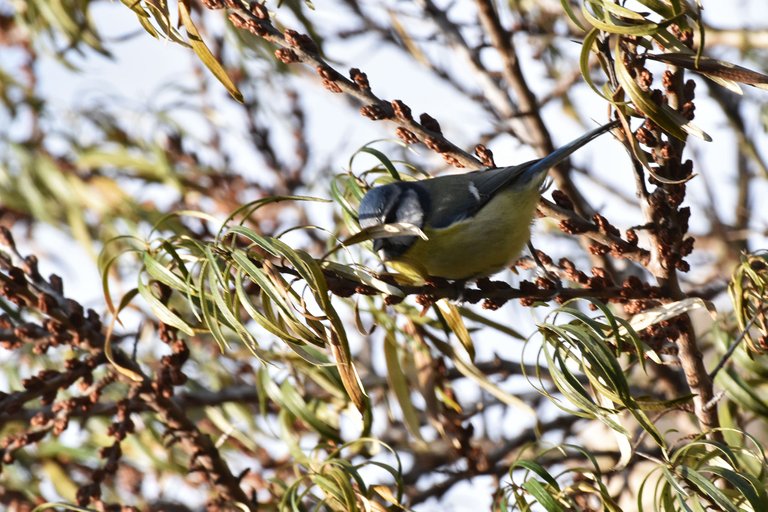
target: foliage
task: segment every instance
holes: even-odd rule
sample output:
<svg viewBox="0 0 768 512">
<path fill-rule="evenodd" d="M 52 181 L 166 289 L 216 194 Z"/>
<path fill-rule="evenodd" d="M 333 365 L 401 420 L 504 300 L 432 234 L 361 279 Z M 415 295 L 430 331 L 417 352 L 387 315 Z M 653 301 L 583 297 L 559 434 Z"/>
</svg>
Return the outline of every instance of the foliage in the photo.
<svg viewBox="0 0 768 512">
<path fill-rule="evenodd" d="M 425 510 L 431 500 L 443 507 L 469 490 L 497 510 L 768 510 L 766 316 L 768 262 L 758 200 L 767 174 L 756 124 L 768 77 L 749 68 L 765 68 L 765 44 L 755 32 L 727 31 L 697 3 L 667 0 L 561 2 L 363 2 L 343 0 L 317 5 L 297 0 L 251 4 L 237 0 L 140 0 L 105 6 L 86 0 L 34 0 L 0 8 L 0 44 L 11 59 L 0 61 L 0 309 L 0 387 L 0 504 L 12 510 Z M 441 165 L 474 168 L 496 165 L 491 149 L 518 143 L 543 156 L 554 149 L 552 115 L 589 127 L 597 108 L 604 108 L 622 127 L 584 149 L 625 146 L 627 158 L 613 164 L 611 175 L 571 163 L 552 170 L 553 190 L 541 202 L 535 240 L 547 247 L 491 280 L 415 283 L 385 271 L 369 240 L 386 233 L 359 229 L 356 210 L 367 189 L 387 181 L 422 179 Z M 196 60 L 191 74 L 160 86 L 146 107 L 116 93 L 85 98 L 65 113 L 45 79 L 54 70 L 87 79 L 87 63 L 163 45 Z M 383 66 L 403 96 L 419 97 L 419 72 L 445 97 L 436 113 L 416 115 L 404 100 L 386 98 L 383 74 L 338 70 L 352 58 Z M 716 169 L 689 136 L 723 149 L 734 135 L 739 154 L 719 150 Z M 123 16 L 135 25 L 129 35 L 110 33 L 109 16 Z M 102 290 L 77 289 L 79 277 L 98 270 Z M 700 104 L 728 123 L 727 134 L 709 117 L 692 123 Z M 368 143 L 357 131 L 374 124 L 384 138 Z M 395 52 L 402 69 L 379 57 L 374 48 Z M 317 124 L 333 94 L 346 98 Z M 65 280 L 40 268 L 74 269 Z M 158 81 L 147 54 L 144 81 Z M 52 232 L 66 240 L 65 246 L 45 242 Z M 75 246 L 86 249 L 88 261 L 76 261 Z M 482 121 L 462 119 L 466 107 Z"/>
</svg>

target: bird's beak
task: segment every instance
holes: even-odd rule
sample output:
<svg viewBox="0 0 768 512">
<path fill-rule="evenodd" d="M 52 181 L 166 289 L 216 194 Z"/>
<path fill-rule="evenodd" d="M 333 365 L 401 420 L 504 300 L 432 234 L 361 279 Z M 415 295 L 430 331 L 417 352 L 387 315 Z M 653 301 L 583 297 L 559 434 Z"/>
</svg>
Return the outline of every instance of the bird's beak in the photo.
<svg viewBox="0 0 768 512">
<path fill-rule="evenodd" d="M 383 248 L 384 244 L 384 239 L 382 238 L 378 238 L 373 240 L 373 248 L 375 252 L 379 251 Z"/>
</svg>

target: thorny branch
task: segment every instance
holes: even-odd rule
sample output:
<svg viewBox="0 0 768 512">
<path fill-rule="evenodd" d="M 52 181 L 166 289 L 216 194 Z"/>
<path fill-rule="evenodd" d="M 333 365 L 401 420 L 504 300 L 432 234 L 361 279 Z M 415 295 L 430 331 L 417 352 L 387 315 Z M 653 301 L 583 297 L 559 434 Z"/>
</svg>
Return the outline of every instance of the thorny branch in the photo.
<svg viewBox="0 0 768 512">
<path fill-rule="evenodd" d="M 0 227 L 3 244 L 19 259 L 17 266 L 5 253 L 0 253 L 0 300 L 19 307 L 19 316 L 15 318 L 5 313 L 0 319 L 5 334 L 1 343 L 5 349 L 20 349 L 27 345 L 33 345 L 35 353 L 42 354 L 61 346 L 68 346 L 78 354 L 65 362 L 63 370 L 43 370 L 23 381 L 24 390 L 0 395 L 0 427 L 12 418 L 29 403 L 40 397 L 42 405 L 52 404 L 51 410 L 38 411 L 31 419 L 31 430 L 6 437 L 0 443 L 0 454 L 5 465 L 15 461 L 15 453 L 26 446 L 39 442 L 49 434 L 59 435 L 66 429 L 75 411 L 90 415 L 105 389 L 117 380 L 111 370 L 101 380 L 96 380 L 95 371 L 107 363 L 102 323 L 93 310 L 84 311 L 81 305 L 63 295 L 61 279 L 54 275 L 46 281 L 38 270 L 36 257 L 21 257 L 8 228 Z M 143 374 L 137 364 L 119 350 L 113 348 L 113 358 L 116 363 L 142 376 L 142 383 L 130 385 L 130 394 L 155 412 L 170 436 L 181 444 L 192 460 L 191 470 L 200 471 L 217 491 L 219 501 L 240 503 L 254 511 L 256 506 L 246 495 L 211 440 L 191 422 L 182 408 L 170 400 L 174 387 L 184 383 L 187 377 L 180 371 L 189 354 L 184 342 L 177 337 L 174 331 L 161 325 L 159 337 L 172 347 L 172 355 L 163 357 L 159 373 L 154 378 Z M 116 419 L 109 433 L 116 440 L 111 447 L 102 451 L 103 467 L 91 472 L 91 482 L 78 488 L 77 497 L 79 506 L 102 505 L 101 482 L 118 470 L 121 456 L 120 442 L 135 430 L 127 400 L 117 404 Z M 88 393 L 68 398 L 58 397 L 79 380 Z M 21 321 L 21 312 L 38 311 L 45 319 L 40 323 Z"/>
<path fill-rule="evenodd" d="M 690 266 L 683 258 L 693 251 L 694 239 L 687 235 L 690 207 L 681 207 L 686 191 L 685 181 L 692 173 L 694 163 L 690 160 L 683 161 L 682 154 L 686 142 L 669 136 L 663 141 L 663 132 L 651 120 L 646 120 L 645 124 L 637 130 L 637 138 L 639 142 L 651 148 L 652 159 L 658 167 L 655 173 L 671 182 L 660 182 L 654 178 L 649 181 L 656 186 L 652 193 L 647 191 L 642 173 L 642 167 L 636 162 L 638 195 L 644 198 L 643 209 L 649 229 L 648 233 L 651 240 L 651 261 L 648 267 L 653 273 L 660 287 L 677 301 L 686 297 L 681 289 L 677 271 L 687 272 Z M 716 438 L 720 435 L 716 429 L 719 425 L 716 411 L 704 407 L 714 396 L 713 385 L 705 366 L 690 318 L 684 314 L 679 320 L 677 342 L 678 356 L 688 384 L 695 396 L 694 403 L 696 415 L 702 427 Z M 684 81 L 684 69 L 669 65 L 663 74 L 663 91 L 658 89 L 652 92 L 690 120 L 694 115 L 694 84 L 692 80 Z M 632 67 L 636 81 L 643 90 L 649 90 L 653 83 L 653 75 L 644 65 L 644 61 L 633 53 L 635 49 L 631 40 L 622 43 L 626 50 L 621 57 Z M 672 28 L 684 45 L 693 46 L 693 32 Z"/>
<path fill-rule="evenodd" d="M 246 30 L 281 47 L 275 53 L 277 58 L 286 63 L 301 62 L 314 66 L 324 85 L 330 91 L 336 93 L 344 92 L 364 105 L 360 110 L 362 115 L 372 120 L 389 120 L 399 125 L 398 135 L 408 143 L 422 142 L 430 148 L 440 153 L 447 162 L 454 166 L 476 168 L 481 167 L 481 162 L 449 141 L 443 136 L 437 121 L 427 114 L 421 114 L 419 123 L 413 118 L 410 108 L 399 100 L 388 102 L 377 97 L 372 91 L 365 73 L 355 68 L 350 69 L 350 78 L 347 78 L 333 68 L 319 53 L 316 45 L 309 36 L 287 29 L 282 33 L 271 24 L 265 7 L 257 3 L 253 7 L 253 12 L 244 11 L 236 5 L 230 6 L 233 10 L 229 16 L 230 21 L 238 28 Z"/>
</svg>

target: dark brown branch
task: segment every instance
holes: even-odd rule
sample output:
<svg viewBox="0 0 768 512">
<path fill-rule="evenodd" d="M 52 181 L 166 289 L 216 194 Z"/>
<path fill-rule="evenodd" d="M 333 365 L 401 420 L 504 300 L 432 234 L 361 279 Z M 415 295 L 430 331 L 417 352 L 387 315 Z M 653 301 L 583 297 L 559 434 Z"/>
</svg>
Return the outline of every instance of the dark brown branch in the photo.
<svg viewBox="0 0 768 512">
<path fill-rule="evenodd" d="M 514 92 L 526 131 L 531 143 L 541 157 L 553 152 L 555 148 L 551 137 L 541 115 L 541 110 L 535 94 L 524 76 L 511 34 L 502 26 L 494 3 L 490 0 L 476 0 L 480 21 L 502 60 L 502 75 Z M 553 169 L 556 184 L 574 203 L 576 211 L 588 217 L 593 215 L 595 211 L 576 187 L 570 178 L 570 167 L 566 162 Z"/>
<path fill-rule="evenodd" d="M 199 430 L 187 415 L 185 409 L 172 399 L 164 396 L 153 389 L 152 381 L 148 377 L 144 377 L 144 382 L 140 385 L 137 396 L 148 408 L 156 413 L 158 420 L 164 424 L 168 430 L 167 434 L 169 438 L 179 442 L 184 450 L 191 458 L 191 464 L 190 471 L 198 471 L 203 472 L 206 478 L 216 490 L 220 498 L 232 504 L 237 503 L 249 510 L 256 511 L 259 506 L 247 496 L 240 485 L 240 479 L 232 473 L 229 466 L 209 436 Z"/>
<path fill-rule="evenodd" d="M 370 88 L 344 76 L 330 65 L 320 54 L 315 44 L 308 36 L 289 30 L 282 32 L 275 28 L 268 19 L 262 19 L 247 11 L 241 10 L 233 10 L 228 17 L 235 27 L 249 31 L 282 48 L 277 53 L 278 57 L 285 62 L 303 62 L 315 67 L 325 86 L 333 92 L 342 92 L 362 103 L 361 114 L 374 120 L 389 120 L 407 131 L 415 138 L 440 154 L 453 165 L 472 168 L 481 168 L 482 164 L 478 159 L 456 146 L 442 135 L 439 131 L 425 127 L 423 123 L 416 122 L 409 114 L 398 114 L 392 104 L 374 95 Z"/>
<path fill-rule="evenodd" d="M 419 491 L 414 487 L 410 497 L 412 506 L 421 503 L 430 498 L 442 496 L 455 485 L 460 482 L 466 482 L 474 476 L 485 474 L 495 474 L 500 475 L 506 473 L 510 467 L 502 462 L 514 452 L 522 447 L 538 440 L 544 433 L 549 434 L 567 429 L 580 419 L 576 416 L 560 416 L 555 419 L 529 428 L 513 438 L 505 441 L 503 445 L 488 455 L 489 469 L 484 472 L 457 472 L 439 483 L 430 487 L 423 491 Z M 424 468 L 417 465 L 402 478 L 407 484 L 415 484 L 421 475 L 431 473 L 437 469 L 436 467 L 430 468 Z M 443 463 L 452 463 L 457 461 L 446 461 Z"/>
<path fill-rule="evenodd" d="M 486 99 L 496 110 L 495 116 L 507 123 L 517 137 L 521 136 L 520 132 L 523 127 L 517 120 L 519 110 L 507 93 L 499 84 L 497 80 L 481 61 L 479 51 L 470 47 L 463 36 L 458 26 L 450 21 L 447 14 L 430 0 L 418 0 L 418 3 L 424 11 L 425 16 L 433 21 L 441 31 L 451 49 L 465 61 L 479 80 Z"/>
<path fill-rule="evenodd" d="M 668 183 L 651 180 L 656 189 L 649 193 L 646 188 L 644 172 L 639 162 L 635 161 L 637 193 L 641 197 L 643 210 L 649 230 L 648 234 L 651 240 L 651 261 L 647 268 L 653 274 L 664 295 L 679 301 L 687 297 L 680 288 L 678 270 L 685 272 L 689 267 L 684 258 L 693 248 L 693 239 L 687 236 L 690 209 L 681 206 L 686 194 L 686 180 L 691 174 L 693 169 L 691 160 L 684 162 L 682 158 L 685 141 L 666 135 L 652 121 L 648 121 L 637 131 L 645 144 L 652 147 L 651 154 L 657 167 L 656 174 L 675 183 Z M 716 410 L 704 407 L 714 397 L 712 381 L 706 370 L 689 315 L 683 314 L 677 321 L 678 330 L 676 342 L 679 360 L 691 392 L 695 394 L 694 401 L 695 414 L 703 430 L 708 430 L 714 438 L 720 435 L 714 430 L 719 424 Z M 669 65 L 663 74 L 662 83 L 663 90 L 656 91 L 670 106 L 689 119 L 693 119 L 694 107 L 694 84 L 684 82 L 684 69 Z M 639 86 L 645 90 L 650 89 L 653 83 L 653 75 L 645 66 L 645 61 L 637 56 L 637 48 L 632 40 L 622 40 L 623 56 L 634 70 L 634 76 Z M 683 43 L 692 44 L 692 38 L 678 29 L 676 35 Z"/>
</svg>

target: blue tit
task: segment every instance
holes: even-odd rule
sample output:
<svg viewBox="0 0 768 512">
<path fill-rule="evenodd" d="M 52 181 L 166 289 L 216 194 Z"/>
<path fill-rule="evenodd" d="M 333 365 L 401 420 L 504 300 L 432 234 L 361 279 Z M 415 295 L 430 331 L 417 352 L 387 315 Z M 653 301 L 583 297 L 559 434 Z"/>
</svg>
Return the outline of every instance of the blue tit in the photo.
<svg viewBox="0 0 768 512">
<path fill-rule="evenodd" d="M 567 158 L 575 151 L 600 135 L 618 126 L 618 122 L 612 122 L 591 131 L 542 158 L 514 166 L 443 176 L 417 181 L 400 181 L 372 188 L 362 199 L 359 209 L 359 225 L 363 228 L 399 223 L 413 224 L 424 232 L 426 239 L 416 236 L 400 235 L 374 239 L 374 248 L 393 269 L 413 280 L 422 281 L 431 277 L 459 280 L 488 276 L 508 267 L 519 254 L 529 239 L 531 226 L 543 184 L 549 170 Z"/>
</svg>

